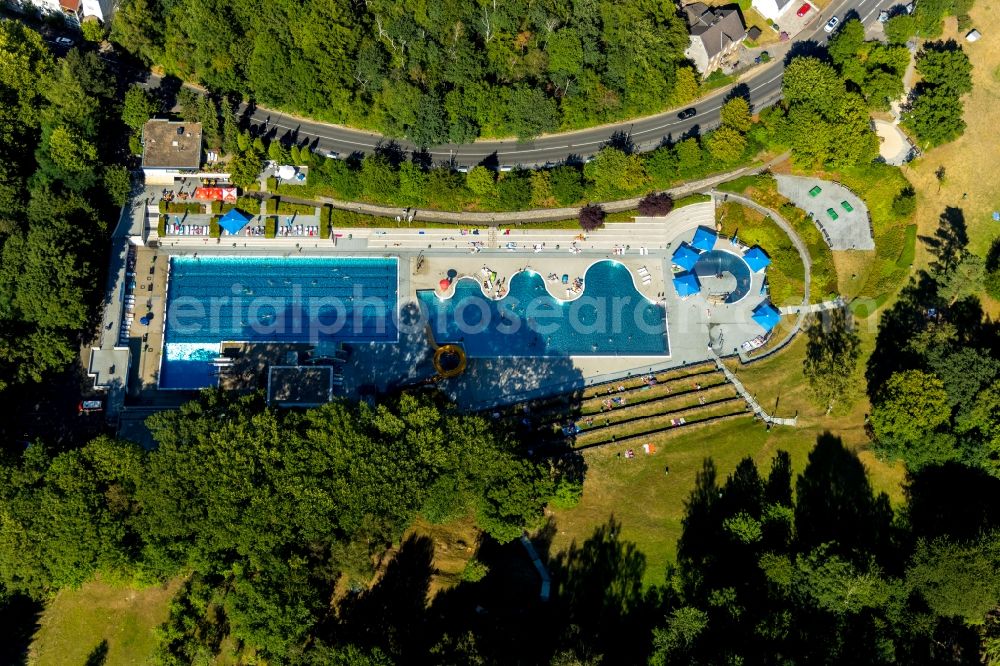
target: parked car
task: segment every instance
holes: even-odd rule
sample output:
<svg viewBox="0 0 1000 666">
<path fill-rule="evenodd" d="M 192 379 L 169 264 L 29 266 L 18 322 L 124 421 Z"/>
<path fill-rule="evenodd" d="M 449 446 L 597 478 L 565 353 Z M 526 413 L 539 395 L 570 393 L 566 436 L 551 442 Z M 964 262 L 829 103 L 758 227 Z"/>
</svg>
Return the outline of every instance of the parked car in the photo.
<svg viewBox="0 0 1000 666">
<path fill-rule="evenodd" d="M 500 172 L 510 172 L 513 170 L 513 166 L 509 165 L 502 165 L 498 168 Z"/>
<path fill-rule="evenodd" d="M 880 11 L 880 12 L 877 20 L 881 23 L 885 23 L 889 20 L 890 16 L 889 11 L 885 10 Z"/>
<path fill-rule="evenodd" d="M 807 14 L 811 6 L 807 3 L 804 4 L 797 10 L 796 15 L 801 18 Z"/>
<path fill-rule="evenodd" d="M 825 25 L 823 30 L 827 33 L 832 33 L 836 29 L 840 22 L 840 19 L 834 15 Z"/>
<path fill-rule="evenodd" d="M 74 45 L 74 40 L 68 37 L 61 36 L 56 38 L 55 41 L 56 44 L 67 47 Z"/>
<path fill-rule="evenodd" d="M 685 120 L 695 116 L 697 112 L 695 108 L 688 108 L 678 113 L 677 117 L 681 120 Z"/>
<path fill-rule="evenodd" d="M 469 171 L 469 167 L 465 165 L 458 165 L 455 169 L 458 173 L 467 174 Z"/>
<path fill-rule="evenodd" d="M 333 151 L 332 150 L 327 152 L 325 156 L 330 159 L 338 159 L 341 157 L 340 156 L 339 152 Z"/>
</svg>

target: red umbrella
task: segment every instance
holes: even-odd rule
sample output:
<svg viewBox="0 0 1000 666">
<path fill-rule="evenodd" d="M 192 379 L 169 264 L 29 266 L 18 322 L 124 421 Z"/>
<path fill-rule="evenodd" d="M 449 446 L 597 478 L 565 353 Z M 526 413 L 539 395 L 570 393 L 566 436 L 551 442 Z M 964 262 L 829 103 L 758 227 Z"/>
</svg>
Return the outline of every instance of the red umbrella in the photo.
<svg viewBox="0 0 1000 666">
<path fill-rule="evenodd" d="M 449 288 L 451 283 L 449 279 L 445 278 L 440 280 L 439 285 L 439 286 L 442 291 L 446 291 Z"/>
</svg>

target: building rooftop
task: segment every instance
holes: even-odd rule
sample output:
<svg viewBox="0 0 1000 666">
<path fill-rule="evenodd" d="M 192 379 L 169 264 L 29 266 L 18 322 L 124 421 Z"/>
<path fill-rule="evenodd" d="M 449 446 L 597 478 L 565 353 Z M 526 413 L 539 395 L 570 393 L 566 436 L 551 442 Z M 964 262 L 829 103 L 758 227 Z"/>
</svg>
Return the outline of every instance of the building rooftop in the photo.
<svg viewBox="0 0 1000 666">
<path fill-rule="evenodd" d="M 202 127 L 200 123 L 179 122 L 153 119 L 147 122 L 143 129 L 143 168 L 197 169 L 201 166 Z"/>
<path fill-rule="evenodd" d="M 700 1 L 684 7 L 690 29 L 691 38 L 698 38 L 704 45 L 707 54 L 710 59 L 724 50 L 730 45 L 743 39 L 746 34 L 745 26 L 739 11 L 735 6 L 719 7 L 710 7 Z"/>
</svg>

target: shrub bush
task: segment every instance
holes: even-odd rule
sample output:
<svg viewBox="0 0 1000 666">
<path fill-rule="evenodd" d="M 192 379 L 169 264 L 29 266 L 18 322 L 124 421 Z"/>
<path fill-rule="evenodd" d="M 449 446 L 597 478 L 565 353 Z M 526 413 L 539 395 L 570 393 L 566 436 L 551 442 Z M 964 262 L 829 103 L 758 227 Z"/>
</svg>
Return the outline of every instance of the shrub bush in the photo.
<svg viewBox="0 0 1000 666">
<path fill-rule="evenodd" d="M 601 228 L 604 224 L 606 214 L 604 210 L 600 205 L 589 204 L 580 209 L 579 215 L 579 224 L 582 229 L 586 231 L 592 231 Z"/>
<path fill-rule="evenodd" d="M 320 213 L 320 236 L 323 238 L 329 238 L 331 233 L 331 217 L 332 207 L 328 204 L 322 207 Z"/>
<path fill-rule="evenodd" d="M 278 197 L 272 197 L 267 199 L 265 205 L 265 212 L 270 215 L 272 215 L 278 212 L 278 207 L 279 201 Z"/>
<path fill-rule="evenodd" d="M 674 202 L 671 196 L 665 192 L 648 194 L 639 201 L 638 208 L 640 215 L 653 217 L 658 216 L 664 216 L 670 213 L 674 207 Z"/>
<path fill-rule="evenodd" d="M 287 202 L 282 200 L 278 200 L 276 212 L 280 214 L 284 214 L 288 215 L 292 214 L 313 215 L 316 213 L 316 207 L 312 205 Z"/>
<path fill-rule="evenodd" d="M 269 176 L 266 180 L 266 187 L 269 192 L 275 191 L 277 187 L 277 179 L 273 176 Z"/>
<path fill-rule="evenodd" d="M 892 202 L 892 211 L 900 218 L 907 218 L 915 212 L 916 204 L 916 194 L 913 186 L 906 186 L 896 195 Z"/>
<path fill-rule="evenodd" d="M 157 230 L 158 236 L 162 237 L 166 235 L 166 215 L 158 215 Z"/>
<path fill-rule="evenodd" d="M 462 580 L 470 583 L 478 582 L 484 578 L 489 572 L 489 567 L 478 560 L 473 558 L 467 562 L 461 576 Z"/>
<path fill-rule="evenodd" d="M 268 216 L 265 220 L 265 238 L 271 239 L 275 238 L 276 234 L 277 224 L 277 217 L 273 216 Z"/>
<path fill-rule="evenodd" d="M 221 216 L 213 215 L 210 220 L 209 237 L 212 238 L 220 238 L 221 234 L 221 228 L 219 222 Z"/>
<path fill-rule="evenodd" d="M 210 203 L 210 212 L 213 214 L 219 214 L 225 212 L 229 211 L 223 211 L 223 206 L 221 201 L 215 200 Z"/>
</svg>

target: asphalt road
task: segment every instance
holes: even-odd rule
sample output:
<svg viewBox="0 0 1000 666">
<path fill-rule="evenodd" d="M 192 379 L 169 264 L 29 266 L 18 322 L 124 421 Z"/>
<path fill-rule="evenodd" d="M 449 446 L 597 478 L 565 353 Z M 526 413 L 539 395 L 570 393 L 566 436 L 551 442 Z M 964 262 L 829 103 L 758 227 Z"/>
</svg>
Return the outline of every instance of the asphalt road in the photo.
<svg viewBox="0 0 1000 666">
<path fill-rule="evenodd" d="M 652 150 L 666 140 L 711 129 L 718 125 L 720 107 L 733 87 L 718 91 L 691 104 L 698 112 L 686 121 L 677 118 L 678 109 L 647 117 L 580 131 L 543 136 L 529 141 L 478 141 L 471 144 L 435 146 L 428 151 L 434 161 L 469 166 L 485 161 L 496 166 L 540 166 L 573 158 L 585 159 L 594 154 L 615 135 L 625 135 L 637 151 Z M 388 140 L 379 134 L 291 117 L 269 109 L 256 109 L 250 118 L 257 127 L 280 137 L 292 134 L 298 139 L 312 142 L 315 150 L 323 154 L 333 151 L 344 157 L 356 152 L 367 152 Z M 822 28 L 831 16 L 838 16 L 843 23 L 845 17 L 855 15 L 869 28 L 876 23 L 880 11 L 900 4 L 899 0 L 841 0 L 833 3 L 793 40 L 793 44 L 812 42 L 822 46 L 830 36 Z M 779 101 L 784 62 L 776 60 L 761 67 L 758 73 L 736 84 L 748 92 L 751 107 L 758 110 Z M 416 147 L 405 141 L 396 141 L 404 150 L 412 150 Z"/>
</svg>

